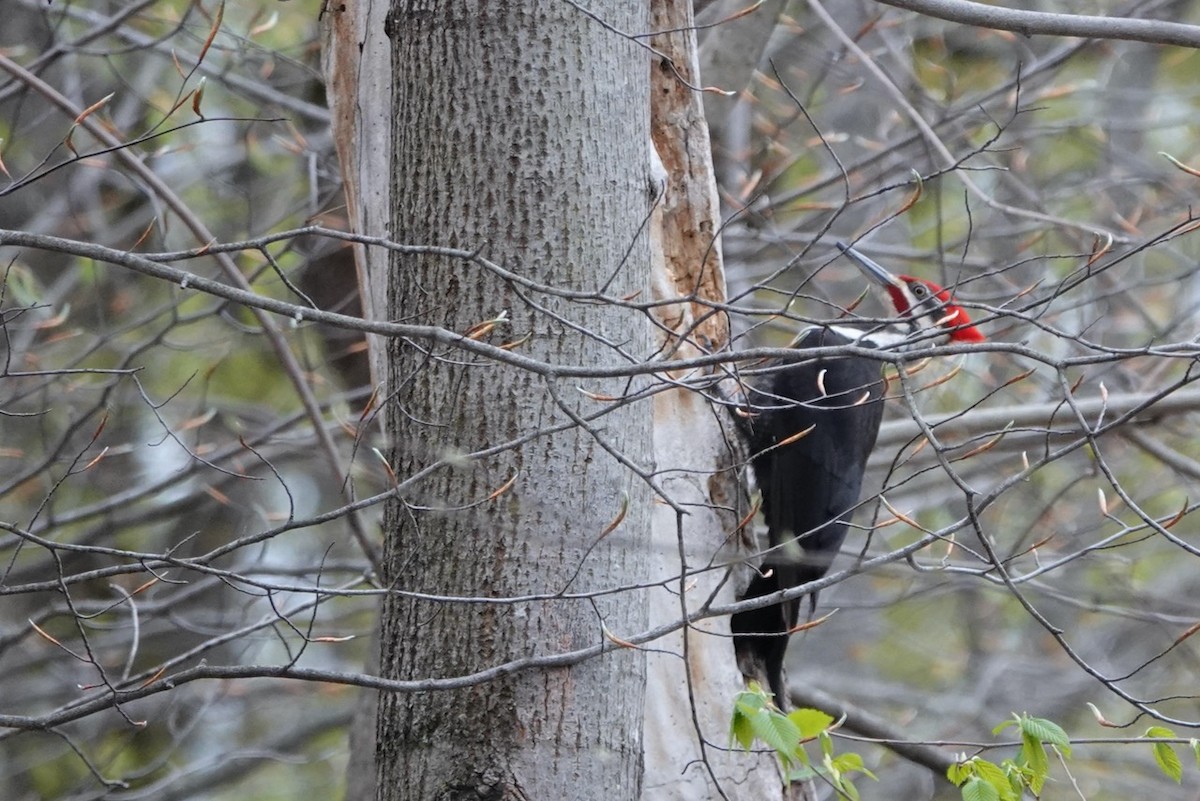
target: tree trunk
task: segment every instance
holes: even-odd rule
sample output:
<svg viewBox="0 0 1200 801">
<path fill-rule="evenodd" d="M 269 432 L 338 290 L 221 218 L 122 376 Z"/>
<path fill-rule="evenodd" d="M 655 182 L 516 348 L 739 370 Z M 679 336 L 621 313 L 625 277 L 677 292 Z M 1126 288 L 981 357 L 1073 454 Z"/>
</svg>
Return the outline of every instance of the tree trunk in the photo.
<svg viewBox="0 0 1200 801">
<path fill-rule="evenodd" d="M 620 3 L 590 8 L 608 28 L 565 3 L 550 0 L 514 10 L 458 2 L 420 13 L 399 7 L 389 16 L 390 43 L 376 4 L 337 6 L 328 41 L 331 104 L 356 230 L 409 243 L 474 248 L 522 277 L 570 290 L 603 289 L 607 297 L 724 299 L 714 183 L 701 102 L 688 0 L 653 0 L 651 19 Z M 666 580 L 663 586 L 582 600 L 475 605 L 394 596 L 383 611 L 383 675 L 399 679 L 460 676 L 523 656 L 557 654 L 601 641 L 601 625 L 616 637 L 678 620 L 717 592 L 717 602 L 731 601 L 736 585 L 714 570 L 680 579 L 681 571 L 732 558 L 729 535 L 746 508 L 731 465 L 729 424 L 697 393 L 675 389 L 604 415 L 592 426 L 608 447 L 647 471 L 652 457 L 659 489 L 689 514 L 653 501 L 644 483 L 577 425 L 482 459 L 455 458 L 426 479 L 387 515 L 389 581 L 396 590 L 492 598 L 556 592 L 578 571 L 571 592 Z M 725 619 L 711 619 L 634 650 L 618 652 L 571 667 L 527 671 L 458 691 L 381 698 L 378 798 L 638 797 L 644 748 L 644 799 L 778 799 L 781 785 L 772 758 L 725 751 L 732 697 L 742 687 Z M 487 335 L 494 344 L 522 341 L 515 353 L 559 364 L 620 364 L 612 344 L 639 361 L 661 347 L 683 356 L 727 345 L 727 322 L 701 302 L 657 306 L 654 339 L 645 317 L 610 305 L 586 305 L 512 287 L 475 264 L 430 257 L 396 257 L 388 269 L 379 250 L 359 251 L 368 314 L 468 331 L 505 311 L 508 318 Z M 386 421 L 400 481 L 434 462 L 567 422 L 550 391 L 578 412 L 591 413 L 619 405 L 588 400 L 575 387 L 618 398 L 625 382 L 561 381 L 411 341 L 372 354 L 394 396 Z M 375 799 L 373 719 L 365 704 L 354 726 L 346 801 Z M 679 30 L 653 39 L 651 54 L 614 31 Z M 379 77 L 395 67 L 395 90 L 381 97 Z M 625 503 L 629 510 L 615 531 L 600 538 Z M 515 474 L 516 482 L 494 500 L 485 500 Z M 367 115 L 395 122 L 386 134 Z M 645 539 L 653 508 L 653 543 Z M 378 61 L 391 44 L 392 63 Z M 643 658 L 649 686 L 643 702 Z"/>
<path fill-rule="evenodd" d="M 596 402 L 575 389 L 618 398 L 627 389 L 625 380 L 562 380 L 418 342 L 389 342 L 386 425 L 395 445 L 390 460 L 401 480 L 445 460 L 385 512 L 388 596 L 382 618 L 382 674 L 396 680 L 462 676 L 516 659 L 584 648 L 646 628 L 647 613 L 636 592 L 586 598 L 469 603 L 413 598 L 410 593 L 504 599 L 535 595 L 595 592 L 643 582 L 647 571 L 651 492 L 612 452 L 645 469 L 650 461 L 650 406 Z M 535 283 L 629 297 L 647 288 L 650 260 L 644 225 L 655 193 L 649 180 L 648 79 L 644 51 L 559 0 L 500 3 L 458 1 L 393 4 L 389 24 L 394 48 L 393 233 L 399 241 L 471 249 Z M 377 754 L 380 799 L 633 798 L 639 791 L 642 770 L 641 723 L 645 660 L 630 649 L 565 667 L 526 670 L 446 693 L 385 694 L 380 707 Z M 504 280 L 475 264 L 436 256 L 392 255 L 387 299 L 390 317 L 475 335 L 546 363 L 613 366 L 649 353 L 650 327 L 642 313 L 609 304 L 575 302 Z M 644 30 L 648 20 L 632 4 L 615 1 L 591 5 L 600 17 L 620 30 Z M 479 458 L 467 454 L 566 424 L 564 429 Z M 583 416 L 606 410 L 591 432 L 574 424 L 566 411 Z"/>
</svg>

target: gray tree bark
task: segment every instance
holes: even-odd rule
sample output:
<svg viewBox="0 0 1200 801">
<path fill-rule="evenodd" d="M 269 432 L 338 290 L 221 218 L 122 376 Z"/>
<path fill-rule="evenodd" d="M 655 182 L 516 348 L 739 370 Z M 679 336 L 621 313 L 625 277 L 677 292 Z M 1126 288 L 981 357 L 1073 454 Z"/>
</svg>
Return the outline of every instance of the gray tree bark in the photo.
<svg viewBox="0 0 1200 801">
<path fill-rule="evenodd" d="M 665 349 L 681 357 L 728 344 L 727 322 L 699 301 L 724 299 L 716 200 L 688 0 L 653 0 L 649 19 L 631 8 L 589 7 L 599 22 L 568 3 L 551 0 L 513 11 L 456 2 L 418 13 L 400 3 L 388 19 L 394 38 L 383 37 L 385 3 L 333 8 L 327 50 L 331 105 L 355 229 L 407 243 L 476 247 L 525 278 L 572 290 L 596 289 L 615 275 L 605 294 L 658 300 L 653 329 L 634 313 L 532 293 L 540 309 L 474 265 L 408 257 L 387 265 L 384 250 L 359 250 L 365 309 L 370 316 L 444 325 L 465 332 L 505 311 L 509 317 L 488 335 L 494 344 L 524 340 L 518 353 L 573 363 L 615 362 L 612 342 L 636 360 Z M 728 445 L 729 425 L 696 393 L 672 388 L 594 422 L 606 445 L 637 465 L 657 467 L 658 500 L 579 427 L 482 459 L 459 458 L 427 479 L 388 515 L 390 581 L 395 590 L 494 598 L 559 590 L 579 567 L 572 592 L 633 583 L 648 575 L 662 584 L 595 600 L 472 605 L 394 597 L 383 614 L 383 674 L 392 677 L 459 676 L 522 656 L 555 654 L 600 641 L 601 624 L 615 636 L 673 622 L 717 593 L 716 603 L 731 601 L 737 584 L 715 570 L 680 579 L 682 571 L 734 558 L 729 535 L 745 512 Z M 725 751 L 732 696 L 742 688 L 725 619 L 712 619 L 652 642 L 647 650 L 618 652 L 576 667 L 529 672 L 453 693 L 382 698 L 376 761 L 374 693 L 365 693 L 352 732 L 346 799 L 524 797 L 637 798 L 639 777 L 643 799 L 779 798 L 780 778 L 770 756 Z M 565 420 L 549 389 L 582 412 L 604 408 L 552 380 L 412 342 L 374 350 L 372 363 L 395 397 L 387 423 L 399 479 L 439 459 L 492 445 Z M 621 35 L 649 30 L 676 31 L 650 40 L 652 54 Z M 618 528 L 585 553 L 616 515 L 628 493 L 628 513 Z M 620 381 L 583 387 L 615 398 L 627 389 Z M 516 483 L 492 502 L 455 510 L 486 498 L 516 473 Z M 644 541 L 651 507 L 653 537 Z"/>
<path fill-rule="evenodd" d="M 597 403 L 565 382 L 415 342 L 389 342 L 386 427 L 395 444 L 390 461 L 401 478 L 448 459 L 385 513 L 388 596 L 382 616 L 382 675 L 398 679 L 461 676 L 519 658 L 580 649 L 647 626 L 646 608 L 635 592 L 589 598 L 466 603 L 415 598 L 405 593 L 504 599 L 561 592 L 588 593 L 642 582 L 647 577 L 650 499 L 649 487 L 613 455 L 643 468 L 650 464 L 650 405 Z M 425 3 L 393 2 L 389 24 L 394 50 L 392 231 L 399 241 L 476 249 L 528 280 L 569 289 L 602 289 L 612 296 L 635 295 L 649 285 L 649 244 L 643 229 L 656 190 L 649 179 L 648 73 L 644 51 L 559 0 L 496 3 L 451 0 Z M 634 798 L 641 787 L 644 656 L 631 649 L 565 667 L 526 671 L 452 692 L 384 695 L 377 728 L 378 799 Z M 522 354 L 555 363 L 610 365 L 649 353 L 650 323 L 637 311 L 524 290 L 468 264 L 434 257 L 395 256 L 391 259 L 387 299 L 390 316 L 487 337 L 495 344 L 517 343 Z M 588 415 L 607 407 L 592 433 L 577 425 L 480 458 L 466 454 L 571 422 L 568 413 Z M 644 9 L 614 0 L 590 9 L 619 30 L 642 30 L 648 25 Z M 625 381 L 590 382 L 587 391 L 616 398 L 626 390 Z M 625 517 L 610 534 L 603 534 L 625 506 Z M 505 318 L 485 335 L 478 326 Z"/>
</svg>

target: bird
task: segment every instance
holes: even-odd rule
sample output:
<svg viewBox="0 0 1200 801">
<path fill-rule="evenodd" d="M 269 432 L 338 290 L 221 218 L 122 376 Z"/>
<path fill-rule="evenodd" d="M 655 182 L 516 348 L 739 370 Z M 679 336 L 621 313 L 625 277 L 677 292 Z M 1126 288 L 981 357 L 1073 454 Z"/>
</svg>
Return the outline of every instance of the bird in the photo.
<svg viewBox="0 0 1200 801">
<path fill-rule="evenodd" d="M 814 581 L 825 575 L 843 544 L 883 415 L 885 386 L 881 360 L 862 355 L 823 356 L 777 362 L 764 367 L 760 380 L 745 384 L 737 421 L 748 446 L 752 471 L 761 495 L 761 509 L 767 529 L 769 547 L 741 600 L 757 598 Z M 801 331 L 789 346 L 798 350 L 846 346 L 904 352 L 940 344 L 982 342 L 985 338 L 947 290 L 925 279 L 893 274 L 851 246 L 839 241 L 836 245 L 882 293 L 897 316 L 885 326 L 813 325 Z M 766 677 L 777 708 L 787 709 L 783 664 L 789 636 L 797 627 L 801 598 L 796 599 L 732 615 L 731 627 L 739 666 L 746 677 Z M 810 611 L 816 606 L 816 592 L 810 594 Z"/>
</svg>

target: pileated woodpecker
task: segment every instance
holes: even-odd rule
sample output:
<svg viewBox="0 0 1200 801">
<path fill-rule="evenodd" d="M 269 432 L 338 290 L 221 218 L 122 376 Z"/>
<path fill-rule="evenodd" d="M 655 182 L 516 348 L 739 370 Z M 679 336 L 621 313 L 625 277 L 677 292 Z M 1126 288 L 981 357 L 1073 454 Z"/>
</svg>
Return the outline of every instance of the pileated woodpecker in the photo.
<svg viewBox="0 0 1200 801">
<path fill-rule="evenodd" d="M 875 444 L 883 412 L 884 384 L 879 360 L 853 356 L 828 356 L 777 364 L 757 383 L 746 388 L 743 431 L 750 445 L 752 466 L 761 494 L 770 547 L 742 599 L 757 598 L 819 579 L 828 571 L 845 538 L 852 511 L 858 501 L 867 460 Z M 802 349 L 851 345 L 892 350 L 914 349 L 947 342 L 977 342 L 985 339 L 962 308 L 954 304 L 949 292 L 928 280 L 894 275 L 847 244 L 836 244 L 885 294 L 897 317 L 895 324 L 862 329 L 842 326 L 814 326 L 803 330 L 790 346 Z M 746 675 L 765 675 L 779 708 L 786 708 L 783 663 L 789 635 L 797 627 L 800 598 L 734 615 L 731 622 L 739 664 Z"/>
</svg>

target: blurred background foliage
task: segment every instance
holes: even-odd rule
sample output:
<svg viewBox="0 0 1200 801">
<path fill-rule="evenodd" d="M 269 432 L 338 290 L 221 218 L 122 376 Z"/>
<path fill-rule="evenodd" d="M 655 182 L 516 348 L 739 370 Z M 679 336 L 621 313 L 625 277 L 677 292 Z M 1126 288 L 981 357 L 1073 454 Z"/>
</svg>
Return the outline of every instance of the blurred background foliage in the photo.
<svg viewBox="0 0 1200 801">
<path fill-rule="evenodd" d="M 1135 738 L 1155 721 L 1113 692 L 1114 687 L 1182 723 L 1200 724 L 1196 646 L 1200 448 L 1196 440 L 1197 243 L 1192 215 L 1200 178 L 1169 160 L 1200 169 L 1199 54 L 1183 48 L 1018 35 L 958 26 L 858 0 L 825 4 L 768 1 L 751 15 L 700 31 L 705 81 L 740 95 L 708 98 L 725 219 L 722 234 L 738 346 L 785 343 L 806 322 L 882 314 L 832 244 L 847 239 L 887 266 L 955 287 L 994 349 L 935 362 L 891 383 L 897 398 L 877 449 L 859 530 L 838 566 L 914 539 L 910 521 L 932 530 L 959 525 L 941 547 L 847 580 L 823 594 L 821 608 L 839 613 L 794 641 L 791 683 L 819 688 L 895 722 L 909 736 L 973 754 L 1014 711 L 1053 719 L 1078 738 Z M 299 664 L 361 671 L 373 618 L 369 559 L 355 534 L 377 542 L 376 505 L 361 516 L 327 513 L 385 490 L 390 479 L 371 450 L 378 443 L 361 339 L 307 325 L 280 325 L 276 340 L 245 310 L 172 284 L 47 250 L 5 250 L 2 255 L 0 437 L 0 715 L 42 715 L 72 706 L 100 683 L 151 681 L 166 664 Z M 200 249 L 176 266 L 229 280 L 205 248 L 311 224 L 346 225 L 320 74 L 320 0 L 78 2 L 7 0 L 0 35 L 0 228 L 60 236 L 145 254 Z M 197 683 L 44 731 L 0 729 L 0 769 L 7 799 L 273 799 L 341 796 L 353 691 L 341 686 L 231 680 Z M 235 268 L 260 294 L 355 314 L 355 273 L 347 247 L 301 235 L 232 252 Z M 1126 798 L 1194 799 L 1200 772 L 1188 764 L 1181 789 L 1160 774 L 1147 744 L 1080 744 L 1046 797 Z M 859 747 L 882 782 L 859 784 L 866 798 L 954 797 L 957 793 L 882 747 Z M 1200 23 L 1195 0 L 1031 3 L 1059 12 L 1125 14 Z M 213 236 L 203 242 L 137 168 L 160 177 Z M 1088 443 L 1072 403 L 1084 403 L 1092 427 L 1144 406 L 1136 420 Z M 127 144 L 113 152 L 75 119 L 107 97 L 87 118 Z M 747 4 L 698 3 L 701 22 L 720 21 Z M 756 54 L 740 81 L 719 62 L 740 51 Z M 926 440 L 916 422 L 963 410 Z M 146 573 L 139 561 L 154 555 L 189 561 Z M 982 536 L 1003 562 L 1007 580 L 983 552 Z M 1101 726 L 1087 703 L 1128 728 Z M 301 383 L 322 410 L 307 412 Z M 749 32 L 767 14 L 767 37 Z"/>
<path fill-rule="evenodd" d="M 359 419 L 370 391 L 361 340 L 297 325 L 280 330 L 338 448 L 338 471 L 324 457 L 296 388 L 254 315 L 210 297 L 105 265 L 44 251 L 26 251 L 4 256 L 4 376 L 0 384 L 0 519 L 51 542 L 201 560 L 215 572 L 157 567 L 154 582 L 132 556 L 74 552 L 0 536 L 0 663 L 4 714 L 34 715 L 69 706 L 102 681 L 143 683 L 174 658 L 189 664 L 267 664 L 301 656 L 305 665 L 351 669 L 365 660 L 363 640 L 303 644 L 303 636 L 343 638 L 370 632 L 372 603 L 361 597 L 324 596 L 314 609 L 312 586 L 365 589 L 366 561 L 343 516 L 212 555 L 228 544 L 380 492 L 386 477 L 365 442 L 375 440 L 370 418 Z M 101 2 L 30 2 L 5 3 L 0 53 L 11 68 L 0 71 L 0 135 L 5 175 L 0 184 L 0 227 L 62 236 L 140 253 L 193 249 L 344 218 L 320 72 L 319 2 Z M 351 689 L 246 680 L 194 684 L 45 732 L 2 731 L 0 753 L 5 799 L 116 798 L 337 798 L 343 784 Z M 295 238 L 233 253 L 235 267 L 260 294 L 353 313 L 356 289 L 352 258 L 338 243 Z M 74 121 L 81 111 L 108 97 L 90 117 L 128 144 L 123 153 L 160 177 L 214 236 L 202 242 L 131 165 Z M 198 274 L 226 279 L 212 260 L 199 256 L 176 263 Z M 98 660 L 106 675 L 65 653 L 68 648 Z"/>
</svg>

